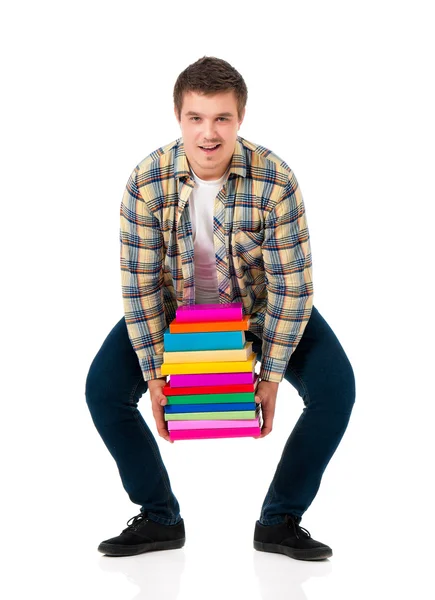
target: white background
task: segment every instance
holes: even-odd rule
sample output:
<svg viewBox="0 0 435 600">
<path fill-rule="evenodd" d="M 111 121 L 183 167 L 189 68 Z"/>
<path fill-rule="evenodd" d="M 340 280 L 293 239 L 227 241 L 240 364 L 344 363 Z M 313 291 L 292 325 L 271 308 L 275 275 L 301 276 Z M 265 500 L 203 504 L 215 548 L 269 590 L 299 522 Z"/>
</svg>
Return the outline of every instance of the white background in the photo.
<svg viewBox="0 0 435 600">
<path fill-rule="evenodd" d="M 41 1 L 5 4 L 0 12 L 1 74 L 2 340 L 2 580 L 6 598 L 165 598 L 317 599 L 408 597 L 433 598 L 433 346 L 433 294 L 434 52 L 431 1 L 237 2 Z M 244 76 L 249 92 L 246 116 L 239 134 L 276 152 L 293 168 L 304 196 L 313 252 L 314 304 L 335 331 L 354 368 L 358 395 L 348 431 L 324 474 L 319 493 L 301 521 L 314 537 L 332 546 L 335 555 L 327 562 L 307 563 L 252 550 L 253 527 L 286 440 L 302 409 L 302 400 L 287 381 L 280 385 L 273 433 L 263 439 L 211 440 L 170 444 L 157 438 L 186 526 L 187 541 L 184 549 L 121 559 L 104 558 L 95 550 L 101 540 L 118 534 L 139 508 L 126 497 L 114 462 L 93 425 L 83 396 L 88 367 L 107 334 L 123 314 L 119 265 L 119 206 L 130 171 L 149 153 L 182 135 L 173 114 L 172 93 L 178 73 L 204 55 L 226 59 Z M 142 414 L 156 433 L 147 393 L 140 403 Z"/>
</svg>

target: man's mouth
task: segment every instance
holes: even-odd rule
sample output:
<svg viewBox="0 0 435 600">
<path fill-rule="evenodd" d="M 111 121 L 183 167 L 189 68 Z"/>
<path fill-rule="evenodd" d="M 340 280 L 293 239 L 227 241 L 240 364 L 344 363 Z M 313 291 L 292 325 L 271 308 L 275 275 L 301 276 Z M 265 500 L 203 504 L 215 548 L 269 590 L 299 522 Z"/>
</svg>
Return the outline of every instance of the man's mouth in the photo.
<svg viewBox="0 0 435 600">
<path fill-rule="evenodd" d="M 203 146 L 199 146 L 206 154 L 210 154 L 217 151 L 220 148 L 221 144 L 215 144 L 217 145 Z"/>
</svg>

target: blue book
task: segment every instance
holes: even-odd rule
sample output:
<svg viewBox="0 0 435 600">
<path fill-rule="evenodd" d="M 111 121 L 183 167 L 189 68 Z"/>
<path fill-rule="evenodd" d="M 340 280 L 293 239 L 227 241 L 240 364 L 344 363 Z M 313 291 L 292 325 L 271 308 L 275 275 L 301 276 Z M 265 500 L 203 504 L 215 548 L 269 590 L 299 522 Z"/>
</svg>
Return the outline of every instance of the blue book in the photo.
<svg viewBox="0 0 435 600">
<path fill-rule="evenodd" d="M 169 326 L 164 333 L 164 350 L 169 352 L 174 351 L 190 351 L 213 350 L 239 349 L 243 349 L 246 341 L 245 336 L 245 331 L 202 332 L 200 333 L 169 333 Z"/>
<path fill-rule="evenodd" d="M 210 412 L 243 411 L 256 409 L 257 405 L 254 401 L 251 403 L 246 403 L 204 404 L 165 405 L 163 411 L 167 414 L 197 412 Z"/>
</svg>

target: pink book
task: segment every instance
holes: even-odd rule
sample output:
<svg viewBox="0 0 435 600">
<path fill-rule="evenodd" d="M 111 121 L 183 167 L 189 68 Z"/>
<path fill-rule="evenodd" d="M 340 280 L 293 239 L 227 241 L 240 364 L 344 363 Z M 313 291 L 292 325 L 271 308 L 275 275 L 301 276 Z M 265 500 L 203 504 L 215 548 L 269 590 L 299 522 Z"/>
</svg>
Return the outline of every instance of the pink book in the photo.
<svg viewBox="0 0 435 600">
<path fill-rule="evenodd" d="M 182 306 L 176 309 L 176 323 L 210 322 L 223 321 L 237 321 L 242 320 L 243 317 L 242 302 L 224 305 L 222 304 L 206 304 L 188 305 Z"/>
<path fill-rule="evenodd" d="M 246 437 L 260 437 L 261 431 L 259 427 L 253 427 L 251 428 L 236 428 L 214 429 L 177 430 L 173 430 L 169 432 L 170 439 L 175 441 L 176 440 L 201 439 L 231 438 Z"/>
<path fill-rule="evenodd" d="M 168 430 L 199 429 L 210 429 L 217 428 L 215 429 L 249 428 L 259 426 L 259 422 L 258 419 L 238 420 L 196 420 L 174 421 L 168 421 Z"/>
<path fill-rule="evenodd" d="M 247 372 L 245 373 L 230 373 L 208 374 L 194 374 L 174 375 L 170 375 L 170 382 L 171 388 L 181 387 L 198 386 L 230 385 L 235 384 L 250 384 L 254 382 L 255 372 Z"/>
</svg>

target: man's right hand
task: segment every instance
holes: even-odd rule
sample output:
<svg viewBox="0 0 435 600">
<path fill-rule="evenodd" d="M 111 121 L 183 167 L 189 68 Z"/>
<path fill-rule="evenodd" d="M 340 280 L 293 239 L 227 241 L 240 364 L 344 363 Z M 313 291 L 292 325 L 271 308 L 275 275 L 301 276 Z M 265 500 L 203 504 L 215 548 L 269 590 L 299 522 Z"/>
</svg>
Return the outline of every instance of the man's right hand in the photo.
<svg viewBox="0 0 435 600">
<path fill-rule="evenodd" d="M 164 407 L 167 403 L 167 399 L 162 390 L 166 383 L 166 378 L 150 380 L 147 382 L 151 400 L 153 416 L 154 416 L 159 436 L 160 436 L 171 443 L 174 441 L 170 439 L 167 423 L 164 418 Z"/>
</svg>

